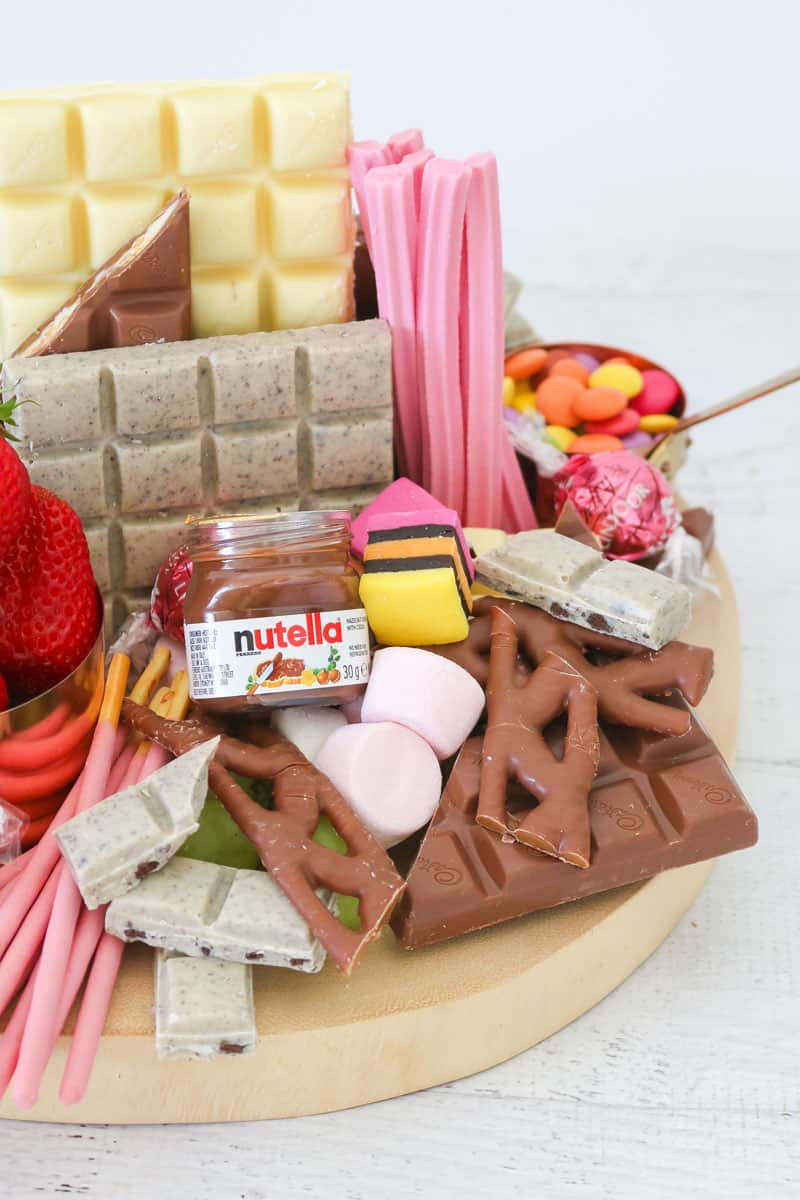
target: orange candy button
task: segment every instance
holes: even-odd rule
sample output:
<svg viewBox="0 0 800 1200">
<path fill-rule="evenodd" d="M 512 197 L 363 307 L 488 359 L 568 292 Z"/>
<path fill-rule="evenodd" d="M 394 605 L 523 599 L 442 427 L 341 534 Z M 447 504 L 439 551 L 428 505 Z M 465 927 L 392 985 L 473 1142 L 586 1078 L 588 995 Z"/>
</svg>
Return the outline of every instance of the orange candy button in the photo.
<svg viewBox="0 0 800 1200">
<path fill-rule="evenodd" d="M 579 382 L 585 385 L 588 381 L 590 373 L 589 369 L 582 363 L 576 359 L 567 357 L 559 360 L 551 367 L 549 374 L 552 377 L 558 377 L 563 376 L 575 379 Z"/>
<path fill-rule="evenodd" d="M 549 375 L 538 387 L 536 395 L 536 405 L 549 425 L 572 427 L 578 423 L 579 418 L 576 412 L 575 404 L 584 394 L 586 390 L 581 383 L 571 377 Z"/>
<path fill-rule="evenodd" d="M 539 347 L 532 347 L 516 352 L 505 359 L 504 374 L 516 380 L 526 379 L 536 374 L 545 367 L 547 360 L 547 352 Z"/>
<path fill-rule="evenodd" d="M 618 438 L 610 435 L 595 434 L 593 435 L 584 435 L 576 437 L 569 446 L 568 451 L 569 455 L 578 454 L 587 454 L 623 450 L 624 446 L 622 441 Z"/>
<path fill-rule="evenodd" d="M 627 407 L 628 401 L 624 393 L 616 388 L 608 387 L 596 387 L 582 390 L 574 404 L 574 411 L 580 420 L 591 421 L 606 420 L 617 415 Z"/>
</svg>

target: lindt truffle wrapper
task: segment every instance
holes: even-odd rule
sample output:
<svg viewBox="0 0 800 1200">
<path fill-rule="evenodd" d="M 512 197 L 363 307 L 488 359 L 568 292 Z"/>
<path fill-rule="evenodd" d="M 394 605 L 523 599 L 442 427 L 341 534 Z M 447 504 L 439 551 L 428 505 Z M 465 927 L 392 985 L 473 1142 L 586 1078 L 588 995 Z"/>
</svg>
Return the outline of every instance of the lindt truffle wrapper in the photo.
<svg viewBox="0 0 800 1200">
<path fill-rule="evenodd" d="M 184 603 L 192 572 L 192 562 L 188 549 L 184 544 L 174 550 L 158 570 L 152 592 L 150 604 L 150 617 L 157 629 L 182 643 L 184 635 Z"/>
<path fill-rule="evenodd" d="M 480 738 L 471 739 L 462 749 L 440 804 L 409 874 L 406 889 L 391 924 L 404 948 L 422 947 L 527 914 L 650 878 L 666 869 L 688 865 L 753 845 L 757 838 L 757 820 L 708 734 L 675 694 L 666 701 L 690 725 L 687 733 L 671 737 L 607 724 L 601 729 L 599 769 L 590 793 L 591 865 L 584 871 L 500 837 L 476 824 L 483 745 Z M 513 788 L 507 800 L 511 824 L 516 810 L 526 815 L 531 797 Z M 560 729 L 550 730 L 554 752 L 558 754 Z"/>
<path fill-rule="evenodd" d="M 591 455 L 575 455 L 555 474 L 555 512 L 559 514 L 566 499 L 570 499 L 576 511 L 600 540 L 604 552 L 608 557 L 635 560 L 652 554 L 663 548 L 670 535 L 680 522 L 680 516 L 672 490 L 664 477 L 655 467 L 632 452 L 618 451 Z"/>
<path fill-rule="evenodd" d="M 388 919 L 405 886 L 389 856 L 367 830 L 327 777 L 317 770 L 291 742 L 267 730 L 260 731 L 260 746 L 223 735 L 216 755 L 209 768 L 209 783 L 227 810 L 256 848 L 263 864 L 294 905 L 339 968 L 348 975 L 362 951 Z M 219 734 L 214 724 L 198 721 L 168 721 L 126 699 L 122 715 L 139 732 L 178 755 Z M 339 921 L 317 894 L 319 887 L 359 899 L 360 930 L 354 931 Z M 238 785 L 231 772 L 255 779 L 273 780 L 275 809 L 265 810 Z M 349 849 L 342 855 L 312 840 L 321 815 L 326 815 Z"/>
</svg>

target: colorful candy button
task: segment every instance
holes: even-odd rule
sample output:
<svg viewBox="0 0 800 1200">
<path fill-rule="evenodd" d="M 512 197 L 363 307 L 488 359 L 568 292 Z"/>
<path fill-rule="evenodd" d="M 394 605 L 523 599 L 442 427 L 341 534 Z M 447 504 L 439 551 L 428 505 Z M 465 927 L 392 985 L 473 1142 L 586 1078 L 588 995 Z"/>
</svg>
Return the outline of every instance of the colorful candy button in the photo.
<svg viewBox="0 0 800 1200">
<path fill-rule="evenodd" d="M 596 435 L 587 435 L 577 436 L 571 444 L 568 453 L 573 454 L 590 454 L 620 450 L 624 448 L 621 439 L 608 435 L 594 434 Z"/>
<path fill-rule="evenodd" d="M 680 393 L 677 381 L 669 374 L 659 369 L 647 369 L 642 372 L 643 387 L 639 395 L 633 399 L 632 404 L 640 413 L 645 415 L 666 413 L 677 403 Z"/>
<path fill-rule="evenodd" d="M 515 391 L 515 396 L 532 393 L 533 389 L 531 385 L 530 380 L 526 378 L 522 380 L 517 380 L 514 385 Z"/>
<path fill-rule="evenodd" d="M 509 356 L 505 361 L 504 374 L 516 380 L 528 378 L 538 373 L 547 365 L 548 352 L 539 347 L 531 347 L 519 351 Z"/>
<path fill-rule="evenodd" d="M 604 420 L 586 421 L 584 426 L 586 434 L 607 434 L 621 438 L 639 429 L 640 416 L 636 410 L 627 407 L 614 416 Z"/>
<path fill-rule="evenodd" d="M 627 397 L 621 390 L 609 386 L 599 387 L 583 388 L 573 404 L 574 412 L 580 420 L 593 421 L 604 421 L 616 416 L 627 407 Z"/>
<path fill-rule="evenodd" d="M 587 391 L 577 380 L 563 376 L 549 376 L 538 387 L 536 395 L 537 407 L 549 424 L 570 427 L 578 423 L 579 418 L 575 407 L 576 403 Z"/>
<path fill-rule="evenodd" d="M 544 433 L 544 439 L 561 451 L 566 453 L 576 438 L 576 434 L 573 430 L 563 426 L 553 424 L 546 426 Z"/>
<path fill-rule="evenodd" d="M 590 373 L 589 369 L 575 357 L 566 357 L 557 361 L 552 367 L 549 373 L 549 377 L 558 377 L 563 376 L 575 379 L 585 386 L 588 381 Z"/>
<path fill-rule="evenodd" d="M 589 384 L 591 388 L 614 388 L 620 391 L 629 399 L 638 396 L 643 386 L 643 374 L 630 364 L 623 362 L 605 362 L 591 374 Z"/>
<path fill-rule="evenodd" d="M 556 363 L 572 356 L 568 350 L 562 348 L 558 348 L 547 351 L 546 363 L 544 364 L 549 373 L 556 364 Z"/>
<path fill-rule="evenodd" d="M 537 407 L 534 392 L 523 392 L 517 394 L 512 401 L 510 407 L 521 413 L 535 412 Z"/>
<path fill-rule="evenodd" d="M 652 413 L 640 417 L 639 426 L 640 430 L 648 434 L 660 434 L 668 431 L 676 425 L 678 421 L 676 417 L 667 413 Z"/>
<path fill-rule="evenodd" d="M 625 448 L 629 450 L 634 450 L 652 445 L 653 441 L 652 437 L 639 429 L 621 438 Z"/>
<path fill-rule="evenodd" d="M 600 365 L 599 360 L 589 353 L 583 352 L 576 352 L 573 357 L 585 366 L 590 373 L 594 371 Z"/>
<path fill-rule="evenodd" d="M 503 403 L 506 405 L 510 405 L 515 397 L 515 382 L 513 378 L 505 374 L 503 382 Z"/>
</svg>

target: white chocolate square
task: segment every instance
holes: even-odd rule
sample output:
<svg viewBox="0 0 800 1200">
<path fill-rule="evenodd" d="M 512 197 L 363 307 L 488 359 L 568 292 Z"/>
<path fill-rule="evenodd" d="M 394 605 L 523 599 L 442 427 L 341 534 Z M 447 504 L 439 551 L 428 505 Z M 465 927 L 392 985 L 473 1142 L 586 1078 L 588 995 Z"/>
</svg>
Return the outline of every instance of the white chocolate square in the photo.
<svg viewBox="0 0 800 1200">
<path fill-rule="evenodd" d="M 275 269 L 270 280 L 270 321 L 273 328 L 300 328 L 352 319 L 352 272 L 348 263 Z"/>
<path fill-rule="evenodd" d="M 193 272 L 193 337 L 200 338 L 223 334 L 252 332 L 264 327 L 260 315 L 260 296 L 259 281 L 256 275 L 236 269 L 228 271 L 214 269 L 206 272 L 199 270 Z"/>
<path fill-rule="evenodd" d="M 191 189 L 190 206 L 191 246 L 193 262 L 198 265 L 246 262 L 257 258 L 259 253 L 258 195 L 255 187 L 246 183 L 229 183 L 223 184 L 194 183 Z"/>
<path fill-rule="evenodd" d="M 144 187 L 132 187 L 108 189 L 92 189 L 87 192 L 85 200 L 89 258 L 90 268 L 95 269 L 104 263 L 132 238 L 140 233 L 158 213 L 168 198 L 163 188 L 156 186 L 150 188 Z"/>
<path fill-rule="evenodd" d="M 64 105 L 57 100 L 39 99 L 17 100 L 11 98 L 0 101 L 0 187 L 36 186 L 62 183 L 69 177 L 69 146 L 67 132 L 67 114 Z"/>
<path fill-rule="evenodd" d="M 238 91 L 231 88 L 209 87 L 205 89 L 177 93 L 172 100 L 177 135 L 178 157 L 178 171 L 185 176 L 227 175 L 251 170 L 256 160 L 253 98 L 246 90 Z"/>
<path fill-rule="evenodd" d="M 38 192 L 9 193 L 0 200 L 0 275 L 19 276 L 55 275 L 72 270 L 74 265 L 73 232 L 70 198 L 64 193 L 55 192 Z"/>
<path fill-rule="evenodd" d="M 54 280 L 30 282 L 15 280 L 0 283 L 0 343 L 7 357 L 23 342 L 26 337 L 58 309 L 69 297 L 77 285 L 77 281 L 69 277 L 62 277 Z"/>
<path fill-rule="evenodd" d="M 351 141 L 348 90 L 342 79 L 330 79 L 302 82 L 277 81 L 265 88 L 262 94 L 266 105 L 269 128 L 270 157 L 272 168 L 277 171 L 293 171 L 344 166 L 347 143 Z"/>
<path fill-rule="evenodd" d="M 88 183 L 160 178 L 162 173 L 161 122 L 161 105 L 158 96 L 142 94 L 99 94 L 83 99 L 77 106 L 81 124 L 85 175 Z"/>
<path fill-rule="evenodd" d="M 352 250 L 347 234 L 350 206 L 349 182 L 345 176 L 322 175 L 315 177 L 273 177 L 267 188 L 271 250 L 274 257 L 280 260 L 305 259 L 318 259 L 347 254 Z"/>
</svg>

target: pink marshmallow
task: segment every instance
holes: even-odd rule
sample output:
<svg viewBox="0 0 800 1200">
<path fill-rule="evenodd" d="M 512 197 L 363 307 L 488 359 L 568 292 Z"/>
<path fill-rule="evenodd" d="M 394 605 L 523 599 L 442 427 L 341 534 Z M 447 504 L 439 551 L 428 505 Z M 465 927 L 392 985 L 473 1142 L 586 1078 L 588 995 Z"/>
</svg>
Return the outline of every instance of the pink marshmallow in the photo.
<svg viewBox="0 0 800 1200">
<path fill-rule="evenodd" d="M 466 670 L 448 659 L 427 650 L 404 647 L 387 647 L 377 651 L 373 659 L 370 678 L 362 706 L 362 722 L 393 722 L 414 731 L 429 744 L 439 759 L 448 758 L 461 747 L 478 721 L 484 706 L 484 694 L 482 688 Z"/>
<path fill-rule="evenodd" d="M 455 526 L 472 579 L 474 572 L 471 554 L 456 511 L 442 504 L 421 487 L 406 478 L 400 478 L 392 483 L 353 520 L 351 527 L 351 549 L 359 557 L 363 557 L 370 531 L 397 528 L 413 524 L 443 524 Z"/>
<path fill-rule="evenodd" d="M 315 765 L 328 776 L 375 838 L 386 848 L 397 844 L 427 824 L 437 807 L 441 792 L 441 769 L 433 751 L 420 736 L 399 724 L 384 722 L 369 724 L 353 724 L 336 730 L 327 740 L 314 758 Z"/>
</svg>

